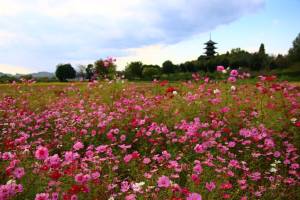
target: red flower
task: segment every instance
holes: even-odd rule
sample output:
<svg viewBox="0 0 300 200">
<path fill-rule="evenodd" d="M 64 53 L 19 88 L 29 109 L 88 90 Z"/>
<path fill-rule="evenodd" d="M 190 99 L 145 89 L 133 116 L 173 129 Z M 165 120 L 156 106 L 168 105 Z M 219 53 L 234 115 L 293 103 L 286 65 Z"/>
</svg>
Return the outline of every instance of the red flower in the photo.
<svg viewBox="0 0 300 200">
<path fill-rule="evenodd" d="M 173 87 L 169 87 L 166 89 L 166 93 L 174 93 L 172 92 L 177 90 Z"/>
<path fill-rule="evenodd" d="M 133 159 L 137 159 L 138 158 L 140 154 L 136 151 L 135 151 L 131 154 Z"/>
<path fill-rule="evenodd" d="M 273 75 L 274 76 L 266 76 L 266 79 L 265 80 L 270 82 L 276 80 L 277 77 Z"/>
<path fill-rule="evenodd" d="M 225 133 L 229 134 L 231 131 L 229 128 L 225 127 L 224 127 L 222 131 Z"/>
<path fill-rule="evenodd" d="M 69 193 L 72 194 L 76 194 L 82 191 L 82 186 L 78 185 L 72 185 L 71 189 L 69 189 Z"/>
<path fill-rule="evenodd" d="M 295 123 L 296 128 L 297 127 L 300 127 L 300 121 L 299 121 Z"/>
<path fill-rule="evenodd" d="M 164 86 L 168 84 L 169 82 L 167 80 L 163 80 L 165 81 L 160 82 L 160 86 Z"/>
<path fill-rule="evenodd" d="M 54 171 L 48 176 L 51 178 L 55 180 L 58 180 L 61 176 L 61 175 L 58 171 Z"/>
<path fill-rule="evenodd" d="M 191 192 L 186 188 L 182 188 L 182 189 L 181 193 L 185 195 L 187 195 Z"/>
</svg>

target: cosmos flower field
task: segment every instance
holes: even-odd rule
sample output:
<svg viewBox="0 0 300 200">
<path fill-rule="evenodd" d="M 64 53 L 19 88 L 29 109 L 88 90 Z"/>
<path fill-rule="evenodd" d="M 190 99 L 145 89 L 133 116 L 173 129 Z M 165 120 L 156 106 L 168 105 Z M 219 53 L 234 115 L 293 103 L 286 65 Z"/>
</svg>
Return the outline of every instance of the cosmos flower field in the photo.
<svg viewBox="0 0 300 200">
<path fill-rule="evenodd" d="M 255 199 L 299 199 L 300 174 L 299 163 L 300 131 L 300 88 L 297 84 L 276 81 L 276 77 L 260 77 L 256 81 L 244 79 L 246 76 L 233 72 L 228 79 L 216 81 L 194 75 L 195 80 L 184 82 L 170 83 L 166 81 L 157 81 L 145 83 L 138 83 L 119 81 L 103 81 L 88 83 L 41 83 L 27 82 L 0 86 L 0 200 L 15 199 L 55 200 L 59 199 L 68 200 L 84 199 L 89 200 L 123 199 L 128 200 L 140 199 L 177 200 L 236 199 L 240 200 Z"/>
</svg>

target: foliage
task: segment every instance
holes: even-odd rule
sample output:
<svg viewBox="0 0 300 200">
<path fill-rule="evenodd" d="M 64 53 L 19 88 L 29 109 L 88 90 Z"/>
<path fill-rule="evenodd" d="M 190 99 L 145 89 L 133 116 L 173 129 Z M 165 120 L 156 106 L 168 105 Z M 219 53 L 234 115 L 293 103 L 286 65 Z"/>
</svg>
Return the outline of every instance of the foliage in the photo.
<svg viewBox="0 0 300 200">
<path fill-rule="evenodd" d="M 87 78 L 90 82 L 91 81 L 94 75 L 95 71 L 93 64 L 88 64 L 86 68 L 86 80 Z"/>
<path fill-rule="evenodd" d="M 71 64 L 60 64 L 56 66 L 58 67 L 57 68 L 55 74 L 58 79 L 60 80 L 58 81 L 64 82 L 68 80 L 66 79 L 72 79 L 76 77 L 76 72 L 72 66 Z"/>
<path fill-rule="evenodd" d="M 289 51 L 288 56 L 291 61 L 295 62 L 299 62 L 300 60 L 300 33 L 299 33 L 295 40 L 293 42 L 293 46 Z"/>
<path fill-rule="evenodd" d="M 111 77 L 116 73 L 116 65 L 114 63 L 107 60 L 105 60 L 99 59 L 101 60 L 97 60 L 94 64 L 95 68 L 95 72 L 98 76 L 102 78 Z"/>
<path fill-rule="evenodd" d="M 143 70 L 142 75 L 145 80 L 152 80 L 156 78 L 160 78 L 159 77 L 161 73 L 161 68 L 160 70 L 159 66 L 144 65 L 146 66 L 143 67 Z"/>
<path fill-rule="evenodd" d="M 169 60 L 165 61 L 162 65 L 162 72 L 166 74 L 174 73 L 176 68 L 174 64 Z"/>
<path fill-rule="evenodd" d="M 125 74 L 126 78 L 131 79 L 141 79 L 143 74 L 143 63 L 139 61 L 135 62 L 132 62 L 128 64 L 125 68 Z"/>
</svg>

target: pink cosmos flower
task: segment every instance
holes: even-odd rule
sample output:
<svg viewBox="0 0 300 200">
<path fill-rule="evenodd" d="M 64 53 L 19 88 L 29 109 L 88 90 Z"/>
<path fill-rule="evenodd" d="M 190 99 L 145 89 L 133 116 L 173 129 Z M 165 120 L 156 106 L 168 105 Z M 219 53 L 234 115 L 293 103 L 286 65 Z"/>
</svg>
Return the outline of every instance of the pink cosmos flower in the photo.
<svg viewBox="0 0 300 200">
<path fill-rule="evenodd" d="M 236 77 L 237 75 L 238 77 L 238 71 L 237 70 L 233 70 L 230 72 L 230 76 Z"/>
<path fill-rule="evenodd" d="M 81 173 L 77 174 L 75 176 L 75 181 L 80 184 L 84 183 L 85 181 L 84 175 Z"/>
<path fill-rule="evenodd" d="M 275 158 L 277 158 L 281 156 L 281 153 L 279 151 L 275 151 L 274 154 L 273 154 Z"/>
<path fill-rule="evenodd" d="M 50 200 L 49 195 L 48 193 L 38 193 L 40 194 L 36 194 L 35 200 Z"/>
<path fill-rule="evenodd" d="M 196 164 L 193 169 L 194 172 L 198 174 L 202 173 L 203 170 L 201 164 Z"/>
<path fill-rule="evenodd" d="M 158 182 L 158 187 L 164 188 L 168 188 L 170 185 L 170 179 L 166 176 L 162 176 L 158 179 L 157 184 Z"/>
<path fill-rule="evenodd" d="M 211 192 L 214 188 L 215 189 L 216 186 L 214 182 L 212 180 L 211 182 L 207 183 L 209 182 L 206 182 L 205 186 L 207 190 Z"/>
<path fill-rule="evenodd" d="M 143 161 L 144 164 L 149 164 L 151 161 L 151 159 L 149 158 L 144 158 Z"/>
<path fill-rule="evenodd" d="M 123 181 L 121 184 L 121 191 L 123 192 L 127 192 L 130 188 L 130 183 L 129 185 L 128 181 Z"/>
<path fill-rule="evenodd" d="M 131 161 L 133 157 L 132 154 L 128 154 L 124 156 L 124 160 L 126 164 L 127 163 Z"/>
<path fill-rule="evenodd" d="M 236 145 L 237 144 L 233 141 L 231 141 L 228 143 L 228 147 L 231 148 L 235 147 Z"/>
<path fill-rule="evenodd" d="M 205 152 L 205 149 L 203 145 L 201 144 L 197 144 L 194 148 L 195 152 L 197 153 L 201 153 Z"/>
<path fill-rule="evenodd" d="M 83 143 L 79 141 L 77 142 L 73 145 L 73 147 L 75 150 L 79 150 L 83 148 L 85 146 L 82 144 Z"/>
<path fill-rule="evenodd" d="M 13 175 L 18 179 L 22 178 L 24 176 L 25 172 L 23 167 L 19 167 L 17 168 L 13 171 Z"/>
<path fill-rule="evenodd" d="M 92 179 L 95 180 L 99 178 L 100 177 L 100 173 L 98 172 L 93 172 L 91 175 Z"/>
<path fill-rule="evenodd" d="M 78 200 L 78 199 L 77 195 L 74 194 L 72 195 L 70 200 Z"/>
<path fill-rule="evenodd" d="M 297 163 L 293 163 L 290 168 L 296 170 L 297 168 L 298 170 L 300 165 Z"/>
<path fill-rule="evenodd" d="M 228 107 L 223 107 L 221 110 L 222 113 L 226 113 L 230 111 L 230 108 Z"/>
<path fill-rule="evenodd" d="M 65 161 L 70 162 L 71 162 L 77 158 L 79 158 L 80 157 L 78 153 L 74 153 L 71 151 L 67 151 L 66 153 L 65 151 L 64 159 L 65 157 Z"/>
<path fill-rule="evenodd" d="M 228 81 L 234 83 L 232 82 L 236 82 L 236 78 L 232 76 L 228 78 Z"/>
<path fill-rule="evenodd" d="M 253 181 L 257 181 L 257 180 L 261 179 L 261 173 L 259 172 L 255 172 L 253 173 L 249 175 L 248 175 Z"/>
<path fill-rule="evenodd" d="M 46 147 L 40 146 L 39 146 L 35 152 L 35 157 L 39 160 L 45 160 L 49 155 L 48 149 Z"/>
<path fill-rule="evenodd" d="M 47 163 L 52 167 L 58 167 L 60 163 L 61 160 L 60 159 L 58 155 L 59 154 L 54 154 L 56 155 L 50 156 L 44 161 Z"/>
<path fill-rule="evenodd" d="M 226 190 L 227 189 L 231 189 L 232 188 L 232 184 L 229 182 L 224 182 L 226 183 L 222 183 L 221 188 L 222 189 Z"/>
<path fill-rule="evenodd" d="M 135 200 L 136 199 L 136 195 L 134 194 L 129 194 L 131 195 L 127 195 L 125 198 L 125 200 Z"/>
<path fill-rule="evenodd" d="M 202 198 L 200 194 L 196 193 L 190 193 L 188 197 L 187 196 L 186 200 L 202 200 Z"/>
<path fill-rule="evenodd" d="M 220 72 L 224 70 L 225 69 L 224 66 L 217 66 L 217 71 Z"/>
<path fill-rule="evenodd" d="M 264 145 L 268 148 L 273 148 L 275 145 L 273 140 L 268 138 L 267 137 L 264 141 Z"/>
<path fill-rule="evenodd" d="M 55 192 L 51 194 L 52 200 L 58 200 L 59 198 L 59 193 Z"/>
</svg>

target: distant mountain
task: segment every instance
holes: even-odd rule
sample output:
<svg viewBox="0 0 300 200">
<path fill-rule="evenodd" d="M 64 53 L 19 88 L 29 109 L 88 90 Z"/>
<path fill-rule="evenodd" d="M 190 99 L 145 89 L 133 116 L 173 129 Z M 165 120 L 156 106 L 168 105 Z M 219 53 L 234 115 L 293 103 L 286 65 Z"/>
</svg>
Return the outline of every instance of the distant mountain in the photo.
<svg viewBox="0 0 300 200">
<path fill-rule="evenodd" d="M 0 72 L 0 76 L 4 76 L 5 75 L 9 76 L 13 76 L 13 75 L 5 73 Z"/>
<path fill-rule="evenodd" d="M 32 75 L 32 77 L 37 78 L 46 77 L 51 78 L 55 76 L 55 74 L 54 73 L 46 72 L 40 72 L 28 74 L 18 74 L 18 73 L 14 75 L 9 74 L 0 72 L 0 76 L 6 75 L 10 76 L 14 76 L 14 77 L 18 78 L 25 75 Z"/>
<path fill-rule="evenodd" d="M 51 78 L 55 76 L 54 73 L 46 72 L 38 72 L 37 73 L 33 73 L 29 74 L 31 75 L 35 78 L 37 78 L 46 77 Z"/>
</svg>

